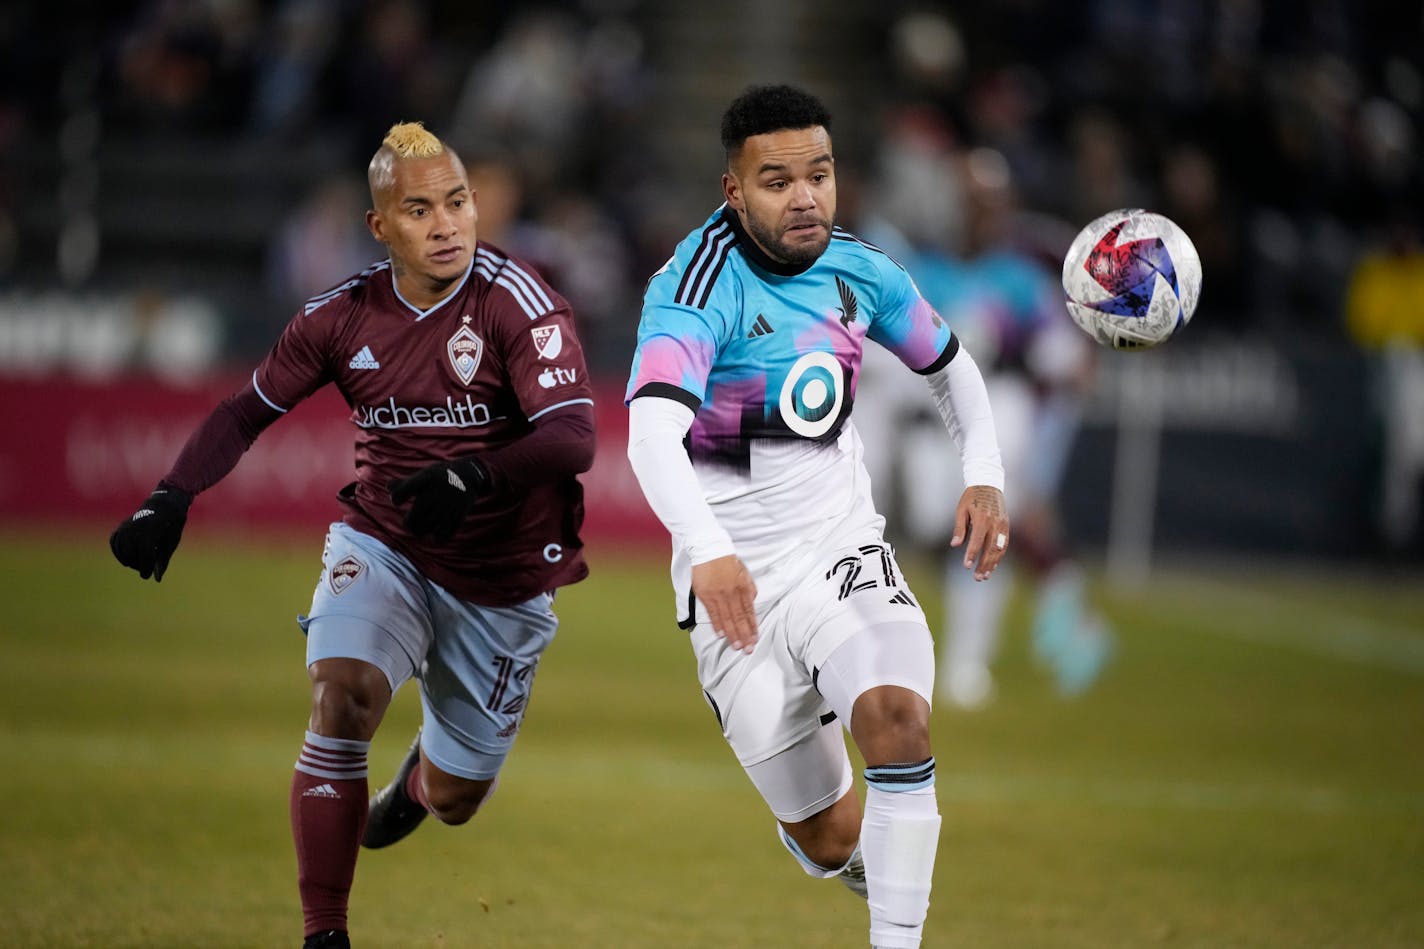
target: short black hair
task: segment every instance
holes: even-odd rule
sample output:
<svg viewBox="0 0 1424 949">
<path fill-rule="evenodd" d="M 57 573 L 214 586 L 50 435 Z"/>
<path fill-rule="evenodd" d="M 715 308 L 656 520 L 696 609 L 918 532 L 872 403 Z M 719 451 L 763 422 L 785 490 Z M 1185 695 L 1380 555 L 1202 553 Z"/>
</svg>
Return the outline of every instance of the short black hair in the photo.
<svg viewBox="0 0 1424 949">
<path fill-rule="evenodd" d="M 729 156 L 740 147 L 748 137 L 789 129 L 801 129 L 820 126 L 830 132 L 831 114 L 817 97 L 796 87 L 781 85 L 752 85 L 732 102 L 724 114 L 721 126 L 721 141 Z"/>
</svg>

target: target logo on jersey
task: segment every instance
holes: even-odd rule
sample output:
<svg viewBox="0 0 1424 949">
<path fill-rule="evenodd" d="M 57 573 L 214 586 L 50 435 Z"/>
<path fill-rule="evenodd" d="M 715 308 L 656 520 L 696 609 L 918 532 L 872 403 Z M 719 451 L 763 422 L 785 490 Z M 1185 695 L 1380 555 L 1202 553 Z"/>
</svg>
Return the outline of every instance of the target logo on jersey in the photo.
<svg viewBox="0 0 1424 949">
<path fill-rule="evenodd" d="M 1064 259 L 1062 281 L 1067 308 L 1074 322 L 1099 344 L 1117 349 L 1146 349 L 1163 343 L 1185 327 L 1196 309 L 1203 275 L 1199 255 L 1187 235 L 1168 217 L 1141 209 L 1120 209 L 1099 217 L 1079 232 Z"/>
</svg>

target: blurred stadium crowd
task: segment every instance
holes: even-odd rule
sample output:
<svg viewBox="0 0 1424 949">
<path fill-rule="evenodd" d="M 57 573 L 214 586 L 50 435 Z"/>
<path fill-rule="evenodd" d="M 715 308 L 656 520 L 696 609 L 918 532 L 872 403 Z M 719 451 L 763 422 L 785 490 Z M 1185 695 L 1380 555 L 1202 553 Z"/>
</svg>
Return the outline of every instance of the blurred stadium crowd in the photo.
<svg viewBox="0 0 1424 949">
<path fill-rule="evenodd" d="M 751 80 L 802 80 L 839 106 L 838 143 L 866 187 L 843 198 L 848 225 L 864 203 L 914 237 L 951 233 L 958 198 L 945 164 L 960 148 L 992 147 L 1008 162 L 1033 239 L 1059 251 L 1073 229 L 1114 206 L 1148 206 L 1173 216 L 1196 241 L 1207 273 L 1203 323 L 1227 332 L 1341 333 L 1349 278 L 1369 252 L 1417 241 L 1423 197 L 1419 136 L 1424 106 L 1424 5 L 1343 0 L 1096 0 L 1074 5 L 1035 0 L 975 0 L 948 5 L 880 3 L 729 5 L 717 14 L 759 32 L 783 18 L 804 44 L 852 31 L 856 64 L 768 54 L 760 64 L 728 55 L 700 121 L 703 143 L 667 134 L 669 113 L 702 106 L 668 100 L 666 74 L 706 63 L 665 41 L 678 18 L 709 16 L 693 4 L 610 0 L 538 4 L 433 0 L 178 0 L 74 6 L 25 1 L 0 12 L 0 282 L 11 288 L 195 293 L 214 302 L 230 356 L 251 356 L 297 303 L 373 257 L 361 225 L 364 162 L 390 121 L 420 117 L 463 151 L 480 187 L 481 234 L 535 259 L 579 307 L 599 365 L 620 372 L 641 286 L 687 221 L 715 199 L 717 104 Z"/>
<path fill-rule="evenodd" d="M 1187 428 L 1249 436 L 1280 465 L 1295 464 L 1270 438 L 1288 438 L 1307 459 L 1352 422 L 1310 423 L 1312 389 L 1334 386 L 1377 405 L 1370 425 L 1384 435 L 1356 435 L 1350 471 L 1301 492 L 1296 507 L 1331 506 L 1343 537 L 1356 508 L 1336 499 L 1371 466 L 1394 472 L 1401 494 L 1407 532 L 1416 532 L 1424 457 L 1424 161 L 1424 3 L 1419 0 L 980 0 L 935 4 L 877 0 L 692 3 L 687 1 L 199 0 L 64 4 L 19 0 L 0 9 L 0 376 L 61 371 L 102 378 L 137 369 L 179 379 L 253 363 L 301 302 L 380 256 L 363 225 L 366 162 L 389 123 L 420 118 L 462 152 L 478 192 L 481 236 L 533 261 L 576 306 L 592 369 L 616 383 L 626 372 L 643 284 L 689 227 L 719 201 L 717 125 L 724 104 L 751 81 L 797 81 L 823 96 L 835 113 L 842 224 L 893 243 L 959 254 L 974 194 L 988 185 L 1011 198 L 1001 240 L 1053 270 L 1077 228 L 1111 208 L 1141 205 L 1170 215 L 1192 236 L 1204 263 L 1203 301 L 1189 333 L 1167 355 L 1178 364 L 1198 347 L 1223 342 L 1230 355 L 1185 367 L 1212 419 L 1187 419 Z M 1268 422 L 1253 426 L 1236 393 L 1256 383 Z M 1207 471 L 1177 464 L 1183 482 L 1209 482 Z M 1192 495 L 1181 523 L 1200 523 L 1201 496 Z M 1112 395 L 1087 424 L 1111 427 Z M 1231 448 L 1219 439 L 1202 449 L 1216 465 Z M 1287 366 L 1263 355 L 1310 351 Z M 1263 489 L 1247 511 L 1281 497 Z M 1313 523 L 1294 509 L 1278 522 Z"/>
</svg>

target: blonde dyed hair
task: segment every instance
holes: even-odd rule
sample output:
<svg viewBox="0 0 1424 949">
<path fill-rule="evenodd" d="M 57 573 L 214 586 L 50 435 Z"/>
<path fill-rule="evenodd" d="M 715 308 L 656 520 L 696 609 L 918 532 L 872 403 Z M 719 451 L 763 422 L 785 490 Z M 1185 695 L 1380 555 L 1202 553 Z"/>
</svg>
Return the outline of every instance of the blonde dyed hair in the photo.
<svg viewBox="0 0 1424 949">
<path fill-rule="evenodd" d="M 443 141 L 424 127 L 422 121 L 395 123 L 387 132 L 380 147 L 373 157 L 368 168 L 368 181 L 374 201 L 378 193 L 394 185 L 394 165 L 401 160 L 433 158 L 449 152 L 453 153 Z"/>
</svg>

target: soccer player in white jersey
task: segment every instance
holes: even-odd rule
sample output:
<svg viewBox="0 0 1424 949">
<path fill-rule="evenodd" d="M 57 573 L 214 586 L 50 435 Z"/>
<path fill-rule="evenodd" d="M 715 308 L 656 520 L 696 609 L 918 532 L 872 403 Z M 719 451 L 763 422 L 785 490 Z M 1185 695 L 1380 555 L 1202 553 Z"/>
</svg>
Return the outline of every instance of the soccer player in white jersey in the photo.
<svg viewBox="0 0 1424 949">
<path fill-rule="evenodd" d="M 954 544 L 977 580 L 987 580 L 1007 550 L 1009 533 L 998 448 L 983 380 L 972 359 L 893 259 L 835 226 L 836 190 L 829 115 L 819 99 L 790 86 L 758 86 L 733 101 L 722 120 L 724 204 L 683 241 L 647 287 L 627 396 L 630 415 L 628 456 L 651 507 L 672 535 L 676 617 L 689 633 L 704 694 L 728 743 L 776 818 L 778 838 L 805 871 L 815 877 L 836 877 L 869 901 L 871 945 L 885 949 L 915 949 L 921 942 L 940 827 L 929 726 L 935 662 L 930 630 L 882 535 L 883 520 L 873 507 L 859 436 L 849 419 L 865 339 L 884 346 L 926 380 L 961 450 L 966 488 L 957 503 Z M 864 811 L 857 796 L 841 726 L 849 731 L 866 763 Z"/>
<path fill-rule="evenodd" d="M 310 719 L 289 791 L 290 818 L 296 847 L 305 949 L 348 949 L 347 908 L 359 846 L 384 847 L 406 836 L 430 813 L 448 825 L 467 822 L 493 790 L 527 705 L 539 657 L 554 635 L 553 590 L 587 576 L 579 533 L 584 508 L 577 475 L 593 463 L 594 431 L 591 391 L 569 305 L 529 267 L 476 237 L 475 199 L 459 156 L 417 122 L 394 125 L 370 163 L 368 227 L 390 256 L 304 304 L 243 388 L 217 407 L 196 430 L 155 492 L 110 537 L 114 556 L 146 579 L 163 577 L 195 496 L 227 475 L 262 431 L 327 382 L 335 385 L 348 403 L 355 432 L 355 480 L 339 493 L 343 516 L 327 533 L 321 577 L 303 625 L 312 695 Z M 368 800 L 367 749 L 396 689 L 411 678 L 418 679 L 424 724 L 391 783 Z"/>
</svg>

